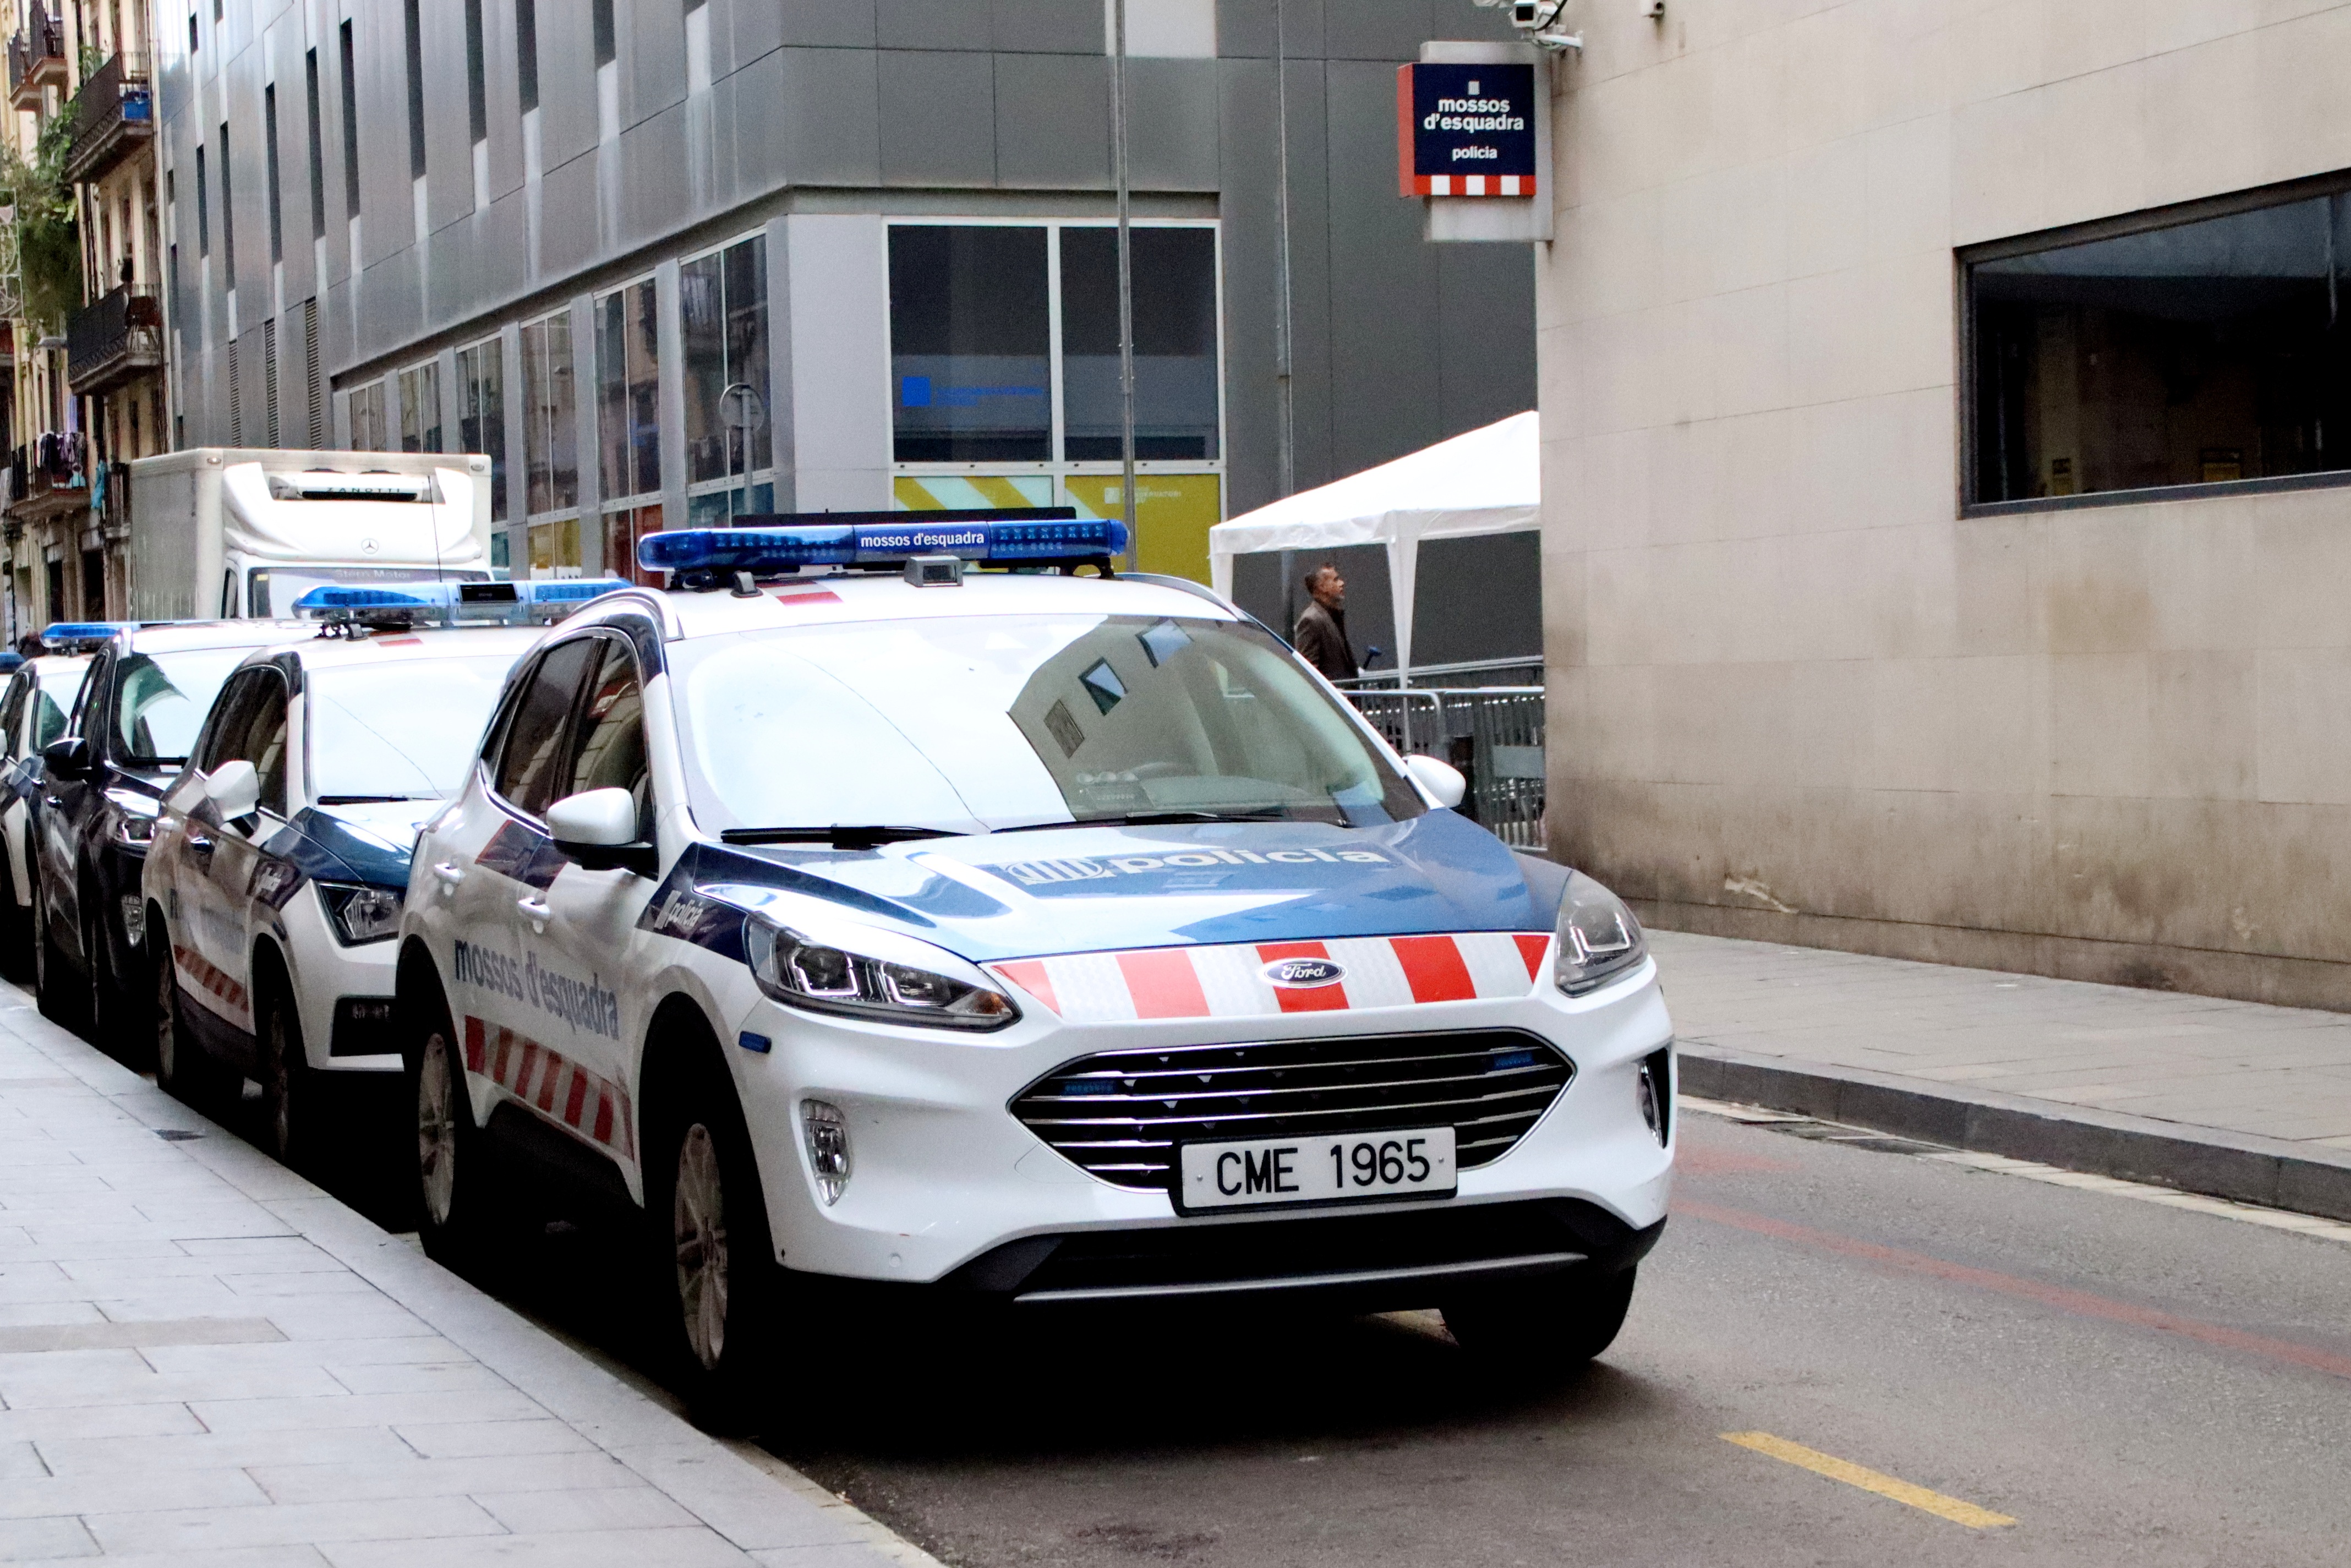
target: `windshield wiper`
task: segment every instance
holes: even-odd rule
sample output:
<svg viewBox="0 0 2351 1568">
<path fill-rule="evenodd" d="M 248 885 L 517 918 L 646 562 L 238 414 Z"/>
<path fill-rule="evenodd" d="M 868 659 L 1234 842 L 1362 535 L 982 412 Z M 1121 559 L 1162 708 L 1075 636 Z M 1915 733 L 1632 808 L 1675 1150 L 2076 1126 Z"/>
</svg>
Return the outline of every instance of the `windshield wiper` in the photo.
<svg viewBox="0 0 2351 1568">
<path fill-rule="evenodd" d="M 864 849 L 883 843 L 963 835 L 955 831 L 909 826 L 836 824 L 823 827 L 740 828 L 722 830 L 721 841 L 739 845 L 768 845 L 810 843 L 829 844 L 836 848 Z"/>
<path fill-rule="evenodd" d="M 404 802 L 440 797 L 423 797 L 402 794 L 331 794 L 316 797 L 316 803 L 321 806 L 330 806 L 369 803 L 383 803 Z"/>
<path fill-rule="evenodd" d="M 1292 820 L 1281 807 L 1238 810 L 1170 810 L 1077 819 L 1065 822 L 1044 822 L 998 830 L 1000 833 L 1104 826 L 1181 825 L 1196 823 L 1278 821 Z"/>
</svg>

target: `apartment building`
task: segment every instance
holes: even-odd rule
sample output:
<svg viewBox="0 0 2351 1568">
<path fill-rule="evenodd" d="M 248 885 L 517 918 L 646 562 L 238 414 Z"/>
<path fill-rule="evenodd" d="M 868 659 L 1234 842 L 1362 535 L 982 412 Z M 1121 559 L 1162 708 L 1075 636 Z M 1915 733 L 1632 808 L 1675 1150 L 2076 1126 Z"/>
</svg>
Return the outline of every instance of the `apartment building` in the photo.
<svg viewBox="0 0 2351 1568">
<path fill-rule="evenodd" d="M 1100 0 L 162 0 L 158 70 L 178 441 L 486 452 L 496 461 L 500 558 L 519 576 L 625 570 L 650 528 L 773 511 L 1045 504 L 1115 516 L 1121 507 L 1110 5 Z M 1223 516 L 1506 415 L 1532 402 L 1532 269 L 1524 246 L 1426 246 L 1417 204 L 1395 195 L 1392 72 L 1431 36 L 1508 36 L 1494 14 L 1452 0 L 1127 0 L 1139 523 L 1144 564 L 1205 575 L 1205 529 Z"/>
</svg>

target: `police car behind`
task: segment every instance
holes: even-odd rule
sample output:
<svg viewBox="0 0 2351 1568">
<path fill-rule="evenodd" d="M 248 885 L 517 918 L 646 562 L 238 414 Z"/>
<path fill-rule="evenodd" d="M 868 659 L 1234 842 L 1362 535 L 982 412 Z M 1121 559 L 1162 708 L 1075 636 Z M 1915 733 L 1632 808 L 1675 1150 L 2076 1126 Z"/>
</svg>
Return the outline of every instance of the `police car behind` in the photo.
<svg viewBox="0 0 2351 1568">
<path fill-rule="evenodd" d="M 827 1276 L 1036 1306 L 1301 1295 L 1362 1311 L 1437 1305 L 1464 1345 L 1538 1372 L 1597 1354 L 1623 1321 L 1637 1261 L 1662 1229 L 1672 1161 L 1670 1026 L 1636 922 L 1589 878 L 1512 852 L 1451 810 L 1460 779 L 1433 758 L 1401 759 L 1280 642 L 1204 591 L 1163 582 L 1001 574 L 917 559 L 898 574 L 757 581 L 751 574 L 808 559 L 902 559 L 931 537 L 1000 559 L 1019 533 L 844 527 L 652 535 L 641 558 L 705 589 L 620 592 L 585 610 L 517 669 L 467 786 L 421 834 L 401 929 L 400 1029 L 415 1093 L 423 1240 L 444 1259 L 477 1247 L 507 1200 L 496 1174 L 508 1155 L 566 1170 L 640 1217 L 667 1303 L 666 1350 L 696 1409 L 725 1416 L 765 1361 L 806 1345 Z M 1112 524 L 1086 541 L 1048 548 L 1094 555 L 1122 547 Z"/>
<path fill-rule="evenodd" d="M 0 698 L 0 871 L 7 880 L 0 894 L 0 973 L 16 979 L 30 976 L 33 965 L 33 905 L 35 883 L 31 817 L 42 779 L 42 750 L 64 733 L 74 697 L 91 661 L 88 653 L 49 653 L 26 660 L 13 672 Z"/>
<path fill-rule="evenodd" d="M 196 1102 L 255 1078 L 262 1085 L 266 1145 L 288 1164 L 306 1164 L 338 1130 L 329 1087 L 398 1073 L 401 1061 L 390 1030 L 395 933 L 417 825 L 462 783 L 508 671 L 538 635 L 538 626 L 497 612 L 507 603 L 528 615 L 534 585 L 485 585 L 492 623 L 445 625 L 447 587 L 405 584 L 313 591 L 300 605 L 329 619 L 310 638 L 251 653 L 221 688 L 185 770 L 166 792 L 144 867 L 145 927 L 152 949 L 158 1082 Z M 550 614 L 620 584 L 564 582 Z"/>
<path fill-rule="evenodd" d="M 247 622 L 60 624 L 44 632 L 45 641 L 71 641 L 93 647 L 94 658 L 63 735 L 43 749 L 43 780 L 35 821 L 37 989 L 42 1012 L 58 1021 L 88 1027 L 102 1046 L 143 1051 L 147 991 L 141 932 L 141 870 L 162 789 L 186 763 L 191 744 L 228 673 L 253 649 L 309 631 L 298 622 Z"/>
</svg>

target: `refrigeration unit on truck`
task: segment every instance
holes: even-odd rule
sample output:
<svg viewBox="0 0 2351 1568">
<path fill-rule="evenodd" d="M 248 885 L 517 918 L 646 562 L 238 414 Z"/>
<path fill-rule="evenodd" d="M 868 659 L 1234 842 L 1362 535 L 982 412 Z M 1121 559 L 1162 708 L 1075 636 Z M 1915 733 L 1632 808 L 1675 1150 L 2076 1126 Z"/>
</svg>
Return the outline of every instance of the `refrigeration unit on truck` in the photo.
<svg viewBox="0 0 2351 1568">
<path fill-rule="evenodd" d="M 140 621 L 287 617 L 295 601 L 315 586 L 444 577 L 451 580 L 488 580 L 491 566 L 491 464 L 486 455 L 454 454 L 195 448 L 130 463 L 130 618 Z"/>
</svg>

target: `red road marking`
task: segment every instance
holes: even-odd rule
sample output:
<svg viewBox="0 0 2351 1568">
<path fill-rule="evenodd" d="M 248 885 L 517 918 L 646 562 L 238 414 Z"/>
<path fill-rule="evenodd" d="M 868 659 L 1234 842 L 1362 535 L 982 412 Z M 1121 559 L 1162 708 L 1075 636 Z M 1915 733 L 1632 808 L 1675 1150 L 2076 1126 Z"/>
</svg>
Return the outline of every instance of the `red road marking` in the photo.
<svg viewBox="0 0 2351 1568">
<path fill-rule="evenodd" d="M 2087 1292 L 1868 1242 L 1747 1211 L 1702 1203 L 1678 1202 L 1673 1207 L 1677 1213 L 1906 1271 L 2038 1302 L 2064 1312 L 2178 1335 L 2206 1345 L 2267 1357 L 2351 1381 L 2351 1358 L 2309 1346 L 2139 1306 Z"/>
<path fill-rule="evenodd" d="M 1392 937 L 1389 942 L 1405 977 L 1415 1003 L 1476 998 L 1476 988 L 1452 936 Z"/>
</svg>

